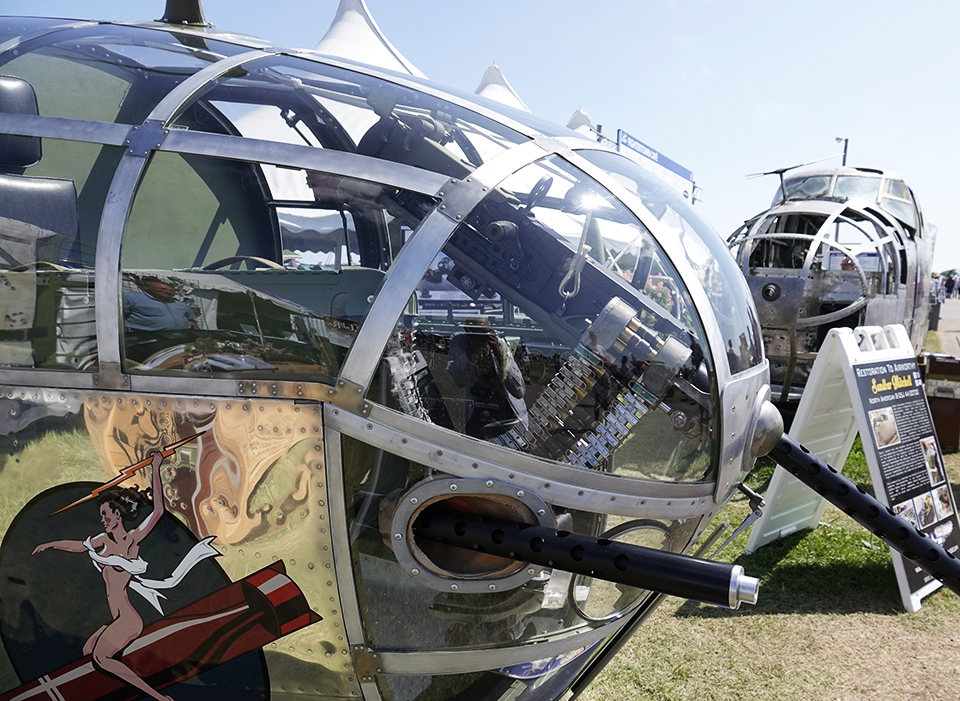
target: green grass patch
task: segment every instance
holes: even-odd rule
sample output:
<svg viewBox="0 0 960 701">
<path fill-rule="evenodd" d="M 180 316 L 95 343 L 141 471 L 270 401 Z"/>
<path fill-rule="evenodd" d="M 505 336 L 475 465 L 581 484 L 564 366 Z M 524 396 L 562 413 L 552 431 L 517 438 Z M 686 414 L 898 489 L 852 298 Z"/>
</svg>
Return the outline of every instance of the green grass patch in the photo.
<svg viewBox="0 0 960 701">
<path fill-rule="evenodd" d="M 919 613 L 904 611 L 888 546 L 833 506 L 827 506 L 819 527 L 789 534 L 749 555 L 744 553 L 748 533 L 738 536 L 717 559 L 742 565 L 747 575 L 760 578 L 759 604 L 734 611 L 669 597 L 582 696 L 581 701 L 606 701 L 613 699 L 724 701 L 805 701 L 822 698 L 856 701 L 889 698 L 955 699 L 960 680 L 960 597 L 944 588 L 925 598 Z M 858 437 L 843 468 L 843 474 L 870 493 L 874 490 L 862 444 Z M 747 498 L 738 493 L 720 512 L 714 522 L 738 526 L 750 511 Z M 764 494 L 777 467 L 772 460 L 760 459 L 745 481 L 748 487 Z M 954 485 L 960 483 L 960 454 L 944 456 L 948 475 Z"/>
</svg>

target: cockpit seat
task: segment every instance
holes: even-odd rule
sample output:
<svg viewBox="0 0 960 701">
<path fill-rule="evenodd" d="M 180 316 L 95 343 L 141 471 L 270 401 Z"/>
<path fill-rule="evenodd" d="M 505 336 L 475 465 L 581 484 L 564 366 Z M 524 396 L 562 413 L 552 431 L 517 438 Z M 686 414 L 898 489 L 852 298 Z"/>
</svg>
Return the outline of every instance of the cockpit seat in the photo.
<svg viewBox="0 0 960 701">
<path fill-rule="evenodd" d="M 77 194 L 73 180 L 21 176 L 0 173 L 0 224 L 4 233 L 0 254 L 3 267 L 11 268 L 42 263 L 76 265 L 79 261 L 79 251 L 75 250 L 79 232 Z"/>
<path fill-rule="evenodd" d="M 22 175 L 25 169 L 39 162 L 42 155 L 41 140 L 37 137 L 2 135 L 0 139 L 0 222 L 4 236 L 0 240 L 0 266 L 8 269 L 23 266 L 34 266 L 41 263 L 72 265 L 79 262 L 78 240 L 79 224 L 76 186 L 72 180 L 41 177 L 29 177 Z M 23 79 L 7 76 L 0 76 L 0 112 L 38 115 L 38 106 L 35 92 L 31 84 Z"/>
<path fill-rule="evenodd" d="M 40 138 L 5 134 L 0 136 L 0 168 L 5 172 L 22 172 L 24 168 L 34 165 L 40 161 L 42 155 Z M 20 78 L 0 75 L 0 112 L 38 116 L 39 112 L 35 90 L 29 82 Z"/>
</svg>

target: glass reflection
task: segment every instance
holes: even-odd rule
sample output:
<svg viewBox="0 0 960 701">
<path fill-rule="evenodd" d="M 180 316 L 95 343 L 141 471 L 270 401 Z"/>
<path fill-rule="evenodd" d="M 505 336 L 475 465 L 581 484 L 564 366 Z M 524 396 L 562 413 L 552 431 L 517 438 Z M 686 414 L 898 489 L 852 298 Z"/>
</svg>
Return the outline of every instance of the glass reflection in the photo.
<svg viewBox="0 0 960 701">
<path fill-rule="evenodd" d="M 527 425 L 527 409 L 523 399 L 526 387 L 519 365 L 514 356 L 524 351 L 517 349 L 511 350 L 503 336 L 492 327 L 488 319 L 481 317 L 473 317 L 466 320 L 461 331 L 454 333 L 449 339 L 447 371 L 457 386 L 465 390 L 464 403 L 464 424 L 466 433 L 474 437 L 483 438 L 501 434 L 518 423 Z"/>
<path fill-rule="evenodd" d="M 65 20 L 36 17 L 4 17 L 0 22 L 0 45 L 12 40 L 21 40 L 25 37 L 41 31 L 55 29 L 61 27 L 67 27 L 75 23 Z"/>
<path fill-rule="evenodd" d="M 713 423 L 709 359 L 702 344 L 703 331 L 685 286 L 655 240 L 631 212 L 596 182 L 560 158 L 551 157 L 526 167 L 505 180 L 458 227 L 417 286 L 417 313 L 403 318 L 384 359 L 393 404 L 403 411 L 440 426 L 549 459 L 646 478 L 692 481 L 710 479 Z"/>
<path fill-rule="evenodd" d="M 650 592 L 643 589 L 578 575 L 571 580 L 571 596 L 580 614 L 588 620 L 610 620 L 620 616 L 640 603 Z M 648 548 L 667 551 L 674 551 L 671 532 L 659 522 L 651 520 L 628 520 L 622 517 L 609 516 L 606 523 L 607 529 L 600 537 L 615 541 Z"/>
<path fill-rule="evenodd" d="M 96 232 L 117 151 L 107 147 L 57 140 L 36 138 L 0 137 L 0 162 L 6 171 L 0 174 L 0 366 L 95 371 L 97 358 L 92 265 L 96 254 Z M 23 92 L 32 96 L 32 87 L 20 78 L 0 77 L 0 98 Z"/>
<path fill-rule="evenodd" d="M 95 371 L 97 366 L 96 334 L 94 314 L 93 273 L 53 268 L 30 268 L 0 270 L 0 366 Z"/>
<path fill-rule="evenodd" d="M 307 309 L 263 293 L 222 276 L 155 271 L 149 274 L 125 274 L 122 296 L 125 346 L 129 368 L 136 371 L 239 372 L 243 371 L 333 373 L 337 367 L 337 355 L 321 318 Z"/>
<path fill-rule="evenodd" d="M 361 323 L 397 253 L 435 203 L 432 198 L 377 184 L 314 171 L 274 169 L 284 176 L 270 183 L 261 164 L 155 153 L 136 196 L 123 243 L 123 317 L 126 358 L 131 371 L 158 371 L 336 375 Z"/>
<path fill-rule="evenodd" d="M 527 139 L 492 120 L 445 100 L 377 78 L 327 65 L 301 57 L 271 56 L 246 63 L 242 69 L 212 82 L 178 118 L 176 123 L 207 131 L 227 130 L 245 137 L 338 150 L 418 167 L 461 179 L 494 156 Z M 202 112 L 216 118 L 196 121 L 194 116 Z"/>
<path fill-rule="evenodd" d="M 189 76 L 222 58 L 248 49 L 216 40 L 200 40 L 166 31 L 145 32 L 141 29 L 103 23 L 55 32 L 39 37 L 20 46 L 16 54 L 9 52 L 0 56 L 0 73 L 20 76 L 30 81 L 36 88 L 44 116 L 64 117 L 139 125 L 166 95 Z"/>
</svg>

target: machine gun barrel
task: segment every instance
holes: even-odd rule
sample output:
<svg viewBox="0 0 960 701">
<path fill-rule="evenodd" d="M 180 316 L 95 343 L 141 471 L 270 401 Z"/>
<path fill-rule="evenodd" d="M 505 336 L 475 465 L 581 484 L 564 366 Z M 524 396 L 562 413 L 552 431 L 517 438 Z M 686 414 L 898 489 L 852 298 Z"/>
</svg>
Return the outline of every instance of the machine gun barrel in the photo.
<svg viewBox="0 0 960 701">
<path fill-rule="evenodd" d="M 539 526 L 512 522 L 472 513 L 440 509 L 426 512 L 418 518 L 413 527 L 414 537 L 582 575 L 735 609 L 743 602 L 756 604 L 759 580 L 744 575 L 742 566 L 703 560 L 685 555 Z"/>
<path fill-rule="evenodd" d="M 956 557 L 841 474 L 785 433 L 768 455 L 791 474 L 833 504 L 906 558 L 915 563 L 954 592 L 960 594 L 960 561 Z"/>
</svg>

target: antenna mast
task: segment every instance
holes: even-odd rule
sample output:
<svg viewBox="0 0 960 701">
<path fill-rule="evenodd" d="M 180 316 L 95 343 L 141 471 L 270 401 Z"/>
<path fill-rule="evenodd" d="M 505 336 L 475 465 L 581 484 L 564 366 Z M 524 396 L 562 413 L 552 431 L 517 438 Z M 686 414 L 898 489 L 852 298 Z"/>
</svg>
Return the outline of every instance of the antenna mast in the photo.
<svg viewBox="0 0 960 701">
<path fill-rule="evenodd" d="M 160 21 L 172 24 L 180 24 L 209 26 L 205 19 L 200 0 L 166 0 L 166 5 L 164 15 Z"/>
</svg>

